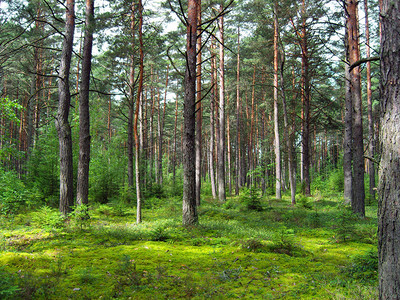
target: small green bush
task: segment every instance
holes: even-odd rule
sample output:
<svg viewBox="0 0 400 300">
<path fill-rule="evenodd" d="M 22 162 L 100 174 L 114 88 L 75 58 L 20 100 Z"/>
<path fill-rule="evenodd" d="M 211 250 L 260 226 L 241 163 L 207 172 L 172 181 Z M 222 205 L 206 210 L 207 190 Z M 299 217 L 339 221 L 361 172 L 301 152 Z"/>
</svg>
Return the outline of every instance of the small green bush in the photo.
<svg viewBox="0 0 400 300">
<path fill-rule="evenodd" d="M 33 213 L 32 220 L 32 225 L 41 228 L 45 230 L 53 231 L 58 231 L 63 228 L 64 228 L 64 224 L 65 218 L 60 214 L 58 210 L 51 208 L 47 206 L 44 206 L 37 211 Z"/>
<path fill-rule="evenodd" d="M 0 168 L 0 213 L 4 215 L 14 214 L 18 212 L 25 204 L 25 200 L 28 196 L 28 193 L 23 182 L 20 180 L 14 172 L 6 171 Z"/>
<path fill-rule="evenodd" d="M 252 210 L 261 211 L 263 210 L 261 203 L 261 200 L 260 191 L 254 186 L 249 189 L 245 189 L 242 196 L 240 197 L 241 201 L 245 206 L 248 210 Z"/>
</svg>

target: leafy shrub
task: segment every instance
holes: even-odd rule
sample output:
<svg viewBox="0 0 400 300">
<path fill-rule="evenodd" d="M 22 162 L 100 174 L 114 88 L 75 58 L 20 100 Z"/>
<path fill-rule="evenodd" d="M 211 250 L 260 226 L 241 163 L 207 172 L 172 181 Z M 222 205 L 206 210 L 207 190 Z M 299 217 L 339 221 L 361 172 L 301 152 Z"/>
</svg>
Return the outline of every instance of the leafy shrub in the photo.
<svg viewBox="0 0 400 300">
<path fill-rule="evenodd" d="M 68 215 L 70 221 L 70 225 L 71 225 L 80 229 L 81 230 L 85 227 L 86 227 L 90 225 L 90 220 L 89 209 L 87 205 L 81 204 L 83 205 L 76 206 L 74 207 L 72 212 Z"/>
<path fill-rule="evenodd" d="M 14 172 L 6 171 L 0 168 L 0 212 L 4 215 L 17 213 L 25 204 L 25 200 L 28 196 L 28 193 L 23 182 L 20 180 Z"/>
<path fill-rule="evenodd" d="M 64 226 L 64 222 L 65 218 L 60 214 L 58 210 L 51 208 L 47 206 L 44 206 L 37 211 L 33 213 L 32 221 L 32 225 L 47 230 L 53 230 L 57 231 L 63 228 Z"/>
</svg>

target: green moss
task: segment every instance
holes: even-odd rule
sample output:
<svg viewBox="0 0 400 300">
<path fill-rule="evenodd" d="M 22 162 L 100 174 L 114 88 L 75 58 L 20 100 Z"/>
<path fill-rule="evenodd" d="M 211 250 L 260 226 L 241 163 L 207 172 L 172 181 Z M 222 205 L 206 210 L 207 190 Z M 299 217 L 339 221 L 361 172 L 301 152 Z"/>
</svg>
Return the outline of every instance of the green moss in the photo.
<svg viewBox="0 0 400 300">
<path fill-rule="evenodd" d="M 261 204 L 269 209 L 262 211 L 240 211 L 235 205 L 229 206 L 204 201 L 200 210 L 200 225 L 189 228 L 182 227 L 179 202 L 166 199 L 164 205 L 157 209 L 147 209 L 143 210 L 144 222 L 136 226 L 134 209 L 125 206 L 122 213 L 105 213 L 105 206 L 90 210 L 90 226 L 79 228 L 67 222 L 63 231 L 43 230 L 31 221 L 34 213 L 19 216 L 18 223 L 13 223 L 3 217 L 0 220 L 0 265 L 16 289 L 12 291 L 14 299 L 61 299 L 102 299 L 118 298 L 147 299 L 194 298 L 229 299 L 233 298 L 256 299 L 328 299 L 336 295 L 355 300 L 359 294 L 368 300 L 367 291 L 375 293 L 377 282 L 375 277 L 365 281 L 350 274 L 361 274 L 365 271 L 358 268 L 367 257 L 369 262 L 375 258 L 368 254 L 375 237 L 376 221 L 373 208 L 368 207 L 366 220 L 354 220 L 354 236 L 348 241 L 339 243 L 336 237 L 338 231 L 334 226 L 341 214 L 335 198 L 309 199 L 315 208 L 290 207 L 290 199 L 285 195 L 283 200 L 270 201 L 262 200 Z M 320 223 L 312 226 L 316 206 Z M 274 251 L 285 249 L 290 251 Z M 375 272 L 368 269 L 369 274 Z"/>
</svg>

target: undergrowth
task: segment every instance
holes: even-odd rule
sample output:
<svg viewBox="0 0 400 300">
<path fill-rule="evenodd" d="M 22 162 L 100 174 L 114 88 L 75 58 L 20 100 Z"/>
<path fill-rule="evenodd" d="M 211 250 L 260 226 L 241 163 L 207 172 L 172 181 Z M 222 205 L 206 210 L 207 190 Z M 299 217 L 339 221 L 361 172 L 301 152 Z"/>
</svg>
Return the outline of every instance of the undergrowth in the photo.
<svg viewBox="0 0 400 300">
<path fill-rule="evenodd" d="M 66 218 L 61 218 L 56 210 L 46 206 L 24 214 L 14 214 L 12 218 L 6 216 L 0 217 L 0 298 L 9 299 L 173 299 L 202 298 L 223 299 L 241 298 L 248 299 L 373 299 L 377 289 L 376 222 L 376 206 L 366 207 L 367 218 L 362 220 L 353 217 L 348 208 L 339 205 L 342 199 L 322 194 L 306 198 L 299 196 L 297 206 L 291 206 L 289 195 L 284 195 L 284 200 L 266 199 L 257 191 L 250 191 L 222 203 L 206 198 L 198 209 L 200 224 L 194 227 L 186 228 L 181 225 L 181 200 L 177 197 L 154 200 L 143 211 L 143 223 L 136 225 L 135 208 L 126 203 L 115 201 L 109 204 L 94 204 L 82 209 L 76 209 Z"/>
</svg>

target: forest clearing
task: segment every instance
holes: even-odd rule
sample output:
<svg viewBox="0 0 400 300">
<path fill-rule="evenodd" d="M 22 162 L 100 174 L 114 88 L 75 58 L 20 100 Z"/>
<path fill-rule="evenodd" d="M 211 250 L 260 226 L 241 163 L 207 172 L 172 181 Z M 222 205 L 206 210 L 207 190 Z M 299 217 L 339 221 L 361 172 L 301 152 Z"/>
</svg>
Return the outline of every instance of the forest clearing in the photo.
<svg viewBox="0 0 400 300">
<path fill-rule="evenodd" d="M 0 5 L 0 299 L 11 299 L 329 299 L 400 299 L 400 1 L 380 0 L 283 0 L 1 0 Z"/>
</svg>

